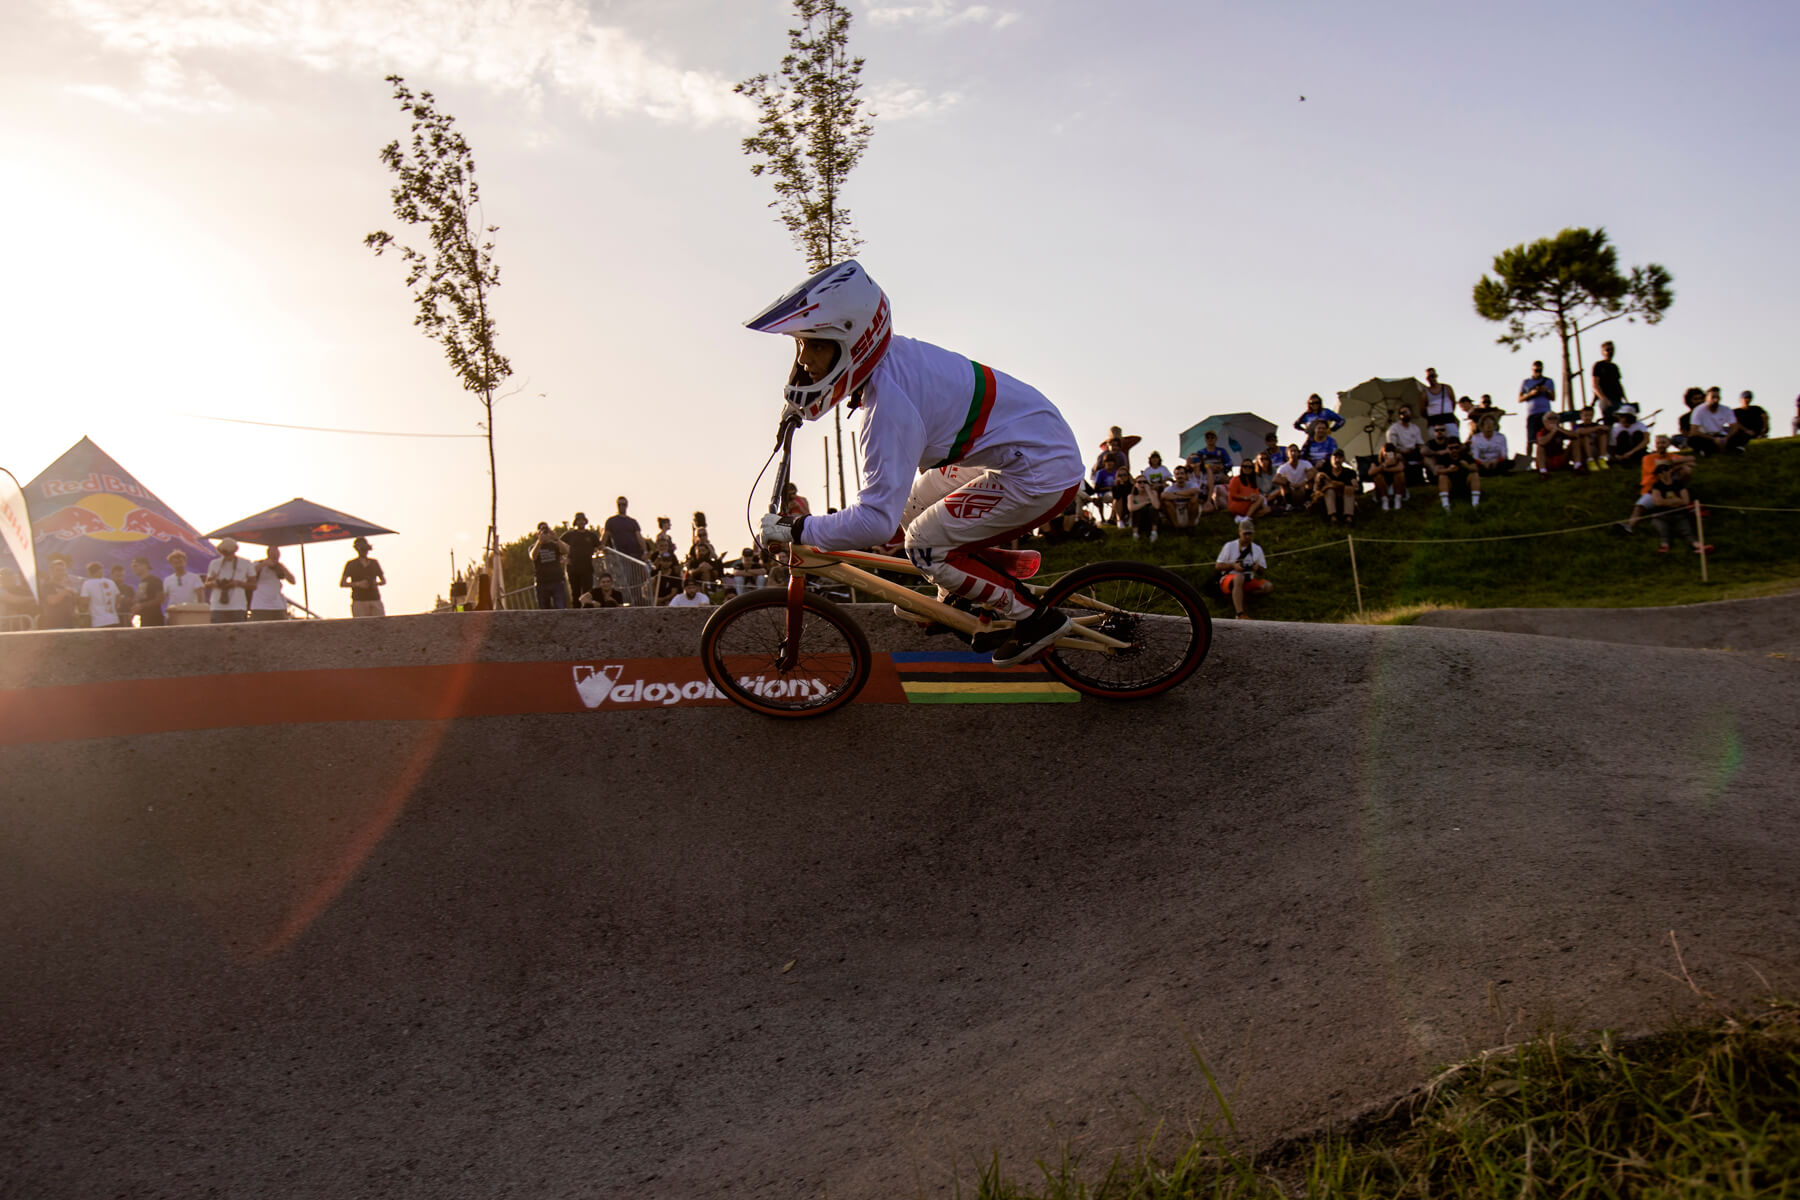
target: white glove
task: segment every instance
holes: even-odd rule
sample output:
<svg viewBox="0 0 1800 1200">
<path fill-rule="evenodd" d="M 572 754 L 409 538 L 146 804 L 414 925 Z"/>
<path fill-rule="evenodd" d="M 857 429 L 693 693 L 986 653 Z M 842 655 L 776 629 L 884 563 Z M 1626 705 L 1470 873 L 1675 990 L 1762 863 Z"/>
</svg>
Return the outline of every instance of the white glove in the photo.
<svg viewBox="0 0 1800 1200">
<path fill-rule="evenodd" d="M 791 543 L 797 540 L 799 527 L 804 520 L 803 517 L 782 517 L 771 512 L 762 516 L 761 529 L 761 537 L 764 544 L 777 543 Z"/>
</svg>

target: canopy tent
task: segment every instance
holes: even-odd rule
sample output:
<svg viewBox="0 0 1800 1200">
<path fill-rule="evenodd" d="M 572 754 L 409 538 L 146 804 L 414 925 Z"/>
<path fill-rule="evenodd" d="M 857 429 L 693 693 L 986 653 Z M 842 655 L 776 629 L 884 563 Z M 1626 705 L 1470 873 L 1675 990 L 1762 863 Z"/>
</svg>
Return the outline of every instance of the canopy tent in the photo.
<svg viewBox="0 0 1800 1200">
<path fill-rule="evenodd" d="M 1375 455 L 1384 438 L 1388 426 L 1397 419 L 1398 409 L 1403 405 L 1412 407 L 1417 417 L 1424 395 L 1424 386 L 1413 376 L 1398 378 L 1372 378 L 1338 393 L 1337 411 L 1345 420 L 1345 426 L 1334 435 L 1348 456 L 1367 457 Z"/>
<path fill-rule="evenodd" d="M 395 533 L 389 529 L 296 496 L 288 502 L 220 528 L 205 536 L 212 539 L 230 537 L 239 541 L 268 546 L 300 545 L 304 604 L 310 613 L 309 583 L 306 572 L 305 546 L 310 543 L 347 539 L 355 537 Z"/>
<path fill-rule="evenodd" d="M 129 569 L 133 557 L 144 556 L 158 575 L 168 572 L 167 555 L 178 549 L 186 554 L 188 570 L 203 574 L 216 553 L 198 531 L 91 440 L 85 436 L 21 489 L 31 529 L 31 548 L 38 580 L 48 577 L 52 555 L 67 558 L 71 575 L 82 578 L 89 562 L 100 562 L 105 572 L 118 565 Z M 0 538 L 0 565 L 22 567 Z"/>
<path fill-rule="evenodd" d="M 1275 424 L 1255 414 L 1247 412 L 1235 412 L 1208 417 L 1182 433 L 1180 440 L 1180 456 L 1184 459 L 1191 453 L 1204 447 L 1204 436 L 1209 431 L 1217 434 L 1220 447 L 1233 453 L 1234 459 L 1241 459 L 1244 454 L 1256 455 L 1265 448 L 1267 434 L 1278 430 Z"/>
</svg>

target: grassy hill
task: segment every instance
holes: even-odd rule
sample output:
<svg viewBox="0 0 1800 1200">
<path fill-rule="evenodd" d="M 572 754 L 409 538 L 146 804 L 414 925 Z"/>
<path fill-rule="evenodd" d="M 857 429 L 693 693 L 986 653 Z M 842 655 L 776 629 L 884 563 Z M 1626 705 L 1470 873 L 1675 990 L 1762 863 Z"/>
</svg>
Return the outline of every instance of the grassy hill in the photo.
<svg viewBox="0 0 1800 1200">
<path fill-rule="evenodd" d="M 1363 613 L 1403 612 L 1418 606 L 1624 607 L 1678 604 L 1765 594 L 1800 584 L 1800 438 L 1753 443 L 1747 454 L 1711 458 L 1698 463 L 1689 490 L 1706 508 L 1705 537 L 1717 550 L 1707 558 L 1709 582 L 1701 582 L 1699 560 L 1686 545 L 1660 556 L 1657 535 L 1646 519 L 1629 538 L 1611 525 L 1627 516 L 1638 493 L 1638 470 L 1604 470 L 1585 476 L 1489 478 L 1478 509 L 1460 495 L 1446 514 L 1434 494 L 1415 492 L 1407 509 L 1384 514 L 1371 494 L 1364 494 L 1353 529 L 1330 527 L 1317 513 L 1259 520 L 1256 539 L 1269 557 L 1274 593 L 1253 602 L 1252 615 L 1258 619 L 1332 622 L 1357 619 L 1358 601 L 1352 574 L 1350 532 Z M 1109 529 L 1103 541 L 1031 545 L 1045 552 L 1044 575 L 1066 571 L 1087 562 L 1127 557 L 1166 566 L 1199 585 L 1208 582 L 1214 557 L 1236 529 L 1228 514 L 1212 514 L 1186 535 L 1165 531 L 1155 544 Z M 1207 592 L 1215 616 L 1229 613 L 1229 604 L 1214 590 Z"/>
</svg>

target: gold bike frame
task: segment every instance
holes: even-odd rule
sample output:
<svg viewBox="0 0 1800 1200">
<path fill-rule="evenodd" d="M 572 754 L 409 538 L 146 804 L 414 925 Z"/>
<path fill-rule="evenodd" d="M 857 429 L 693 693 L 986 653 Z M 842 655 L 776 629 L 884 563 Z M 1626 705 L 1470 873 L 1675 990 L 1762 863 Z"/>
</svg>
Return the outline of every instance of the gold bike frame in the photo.
<svg viewBox="0 0 1800 1200">
<path fill-rule="evenodd" d="M 967 635 L 1010 628 L 1013 622 L 999 617 L 987 625 L 973 615 L 853 565 L 923 577 L 923 573 L 907 559 L 858 551 L 826 551 L 798 544 L 791 548 L 787 564 L 792 571 L 845 584 L 857 592 L 871 593 L 921 617 Z M 1122 611 L 1079 593 L 1069 598 L 1069 604 L 1093 610 L 1093 615 L 1075 617 L 1075 628 L 1055 643 L 1055 648 L 1107 652 L 1129 649 L 1131 644 L 1111 637 L 1094 628 L 1109 614 Z M 1042 593 L 1045 589 L 1032 586 L 1033 593 Z"/>
</svg>

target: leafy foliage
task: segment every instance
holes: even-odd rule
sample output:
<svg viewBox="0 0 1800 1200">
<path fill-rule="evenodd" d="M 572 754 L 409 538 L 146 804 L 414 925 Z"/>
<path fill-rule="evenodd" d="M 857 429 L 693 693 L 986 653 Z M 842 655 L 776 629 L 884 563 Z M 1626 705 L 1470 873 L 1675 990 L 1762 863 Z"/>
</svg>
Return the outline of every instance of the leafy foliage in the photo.
<svg viewBox="0 0 1800 1200">
<path fill-rule="evenodd" d="M 837 0 L 793 0 L 799 26 L 788 30 L 790 49 L 774 76 L 764 72 L 737 84 L 734 90 L 758 105 L 758 133 L 743 139 L 743 151 L 757 160 L 751 166 L 752 175 L 770 177 L 777 197 L 771 203 L 814 272 L 857 253 L 862 243 L 841 200 L 844 182 L 868 145 L 873 126 L 863 117 L 859 92 L 864 59 L 848 57 L 847 40 L 852 14 Z"/>
<path fill-rule="evenodd" d="M 437 111 L 431 92 L 412 93 L 400 75 L 389 75 L 393 95 L 412 122 L 410 148 L 404 151 L 398 138 L 383 148 L 379 158 L 398 178 L 390 194 L 395 217 L 406 224 L 425 227 L 429 250 L 420 250 L 381 230 L 368 234 L 363 241 L 378 255 L 397 247 L 407 270 L 405 285 L 413 291 L 416 307 L 414 324 L 441 345 L 463 388 L 482 397 L 490 463 L 490 550 L 497 530 L 497 500 L 492 421 L 495 388 L 513 372 L 510 363 L 497 349 L 488 294 L 501 283 L 490 236 L 498 226 L 480 224 L 480 193 L 473 153 L 449 115 Z"/>
</svg>

